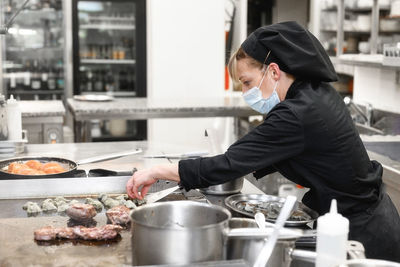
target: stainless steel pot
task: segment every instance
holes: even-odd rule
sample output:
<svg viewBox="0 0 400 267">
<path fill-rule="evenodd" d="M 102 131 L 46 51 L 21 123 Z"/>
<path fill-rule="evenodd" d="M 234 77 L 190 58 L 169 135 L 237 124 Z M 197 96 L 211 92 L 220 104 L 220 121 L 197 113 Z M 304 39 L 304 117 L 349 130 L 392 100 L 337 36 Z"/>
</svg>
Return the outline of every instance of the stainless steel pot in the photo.
<svg viewBox="0 0 400 267">
<path fill-rule="evenodd" d="M 230 239 L 249 239 L 254 238 L 263 240 L 272 232 L 272 228 L 266 230 L 242 228 L 230 229 L 229 222 L 231 215 L 228 210 L 220 206 L 190 201 L 175 201 L 171 202 L 164 202 L 145 205 L 132 211 L 131 215 L 132 223 L 132 263 L 138 265 L 175 264 L 186 264 L 196 262 L 222 260 L 226 259 L 225 252 Z M 287 229 L 286 232 L 282 230 L 279 240 L 294 240 L 301 235 L 293 230 Z"/>
<path fill-rule="evenodd" d="M 227 195 L 239 193 L 243 187 L 244 177 L 240 177 L 242 178 L 235 179 L 222 184 L 210 186 L 206 188 L 201 188 L 200 191 L 206 194 L 217 195 Z"/>
<path fill-rule="evenodd" d="M 226 256 L 228 260 L 233 259 L 243 259 L 248 262 L 249 266 L 253 266 L 255 261 L 265 242 L 265 238 L 244 237 L 234 238 L 232 237 L 227 240 L 226 251 Z M 296 238 L 292 237 L 287 238 L 280 238 L 276 244 L 272 253 L 269 259 L 267 266 L 272 266 L 289 267 L 291 262 L 291 258 L 290 254 L 295 244 Z M 240 228 L 257 228 L 256 220 L 244 218 L 234 218 L 229 221 L 229 226 L 231 229 Z"/>
<path fill-rule="evenodd" d="M 134 265 L 169 264 L 175 264 L 219 260 L 223 259 L 224 230 L 228 227 L 229 220 L 231 216 L 230 212 L 226 209 L 215 205 L 211 205 L 192 201 L 175 201 L 169 202 L 155 203 L 143 206 L 133 210 L 131 214 L 132 224 L 132 244 L 133 256 L 132 261 Z"/>
</svg>

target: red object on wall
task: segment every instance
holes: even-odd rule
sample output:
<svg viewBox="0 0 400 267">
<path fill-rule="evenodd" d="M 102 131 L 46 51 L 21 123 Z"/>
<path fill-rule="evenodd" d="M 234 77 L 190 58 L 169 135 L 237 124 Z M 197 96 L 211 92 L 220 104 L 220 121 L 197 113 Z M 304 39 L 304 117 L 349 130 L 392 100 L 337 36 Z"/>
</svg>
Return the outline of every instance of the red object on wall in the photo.
<svg viewBox="0 0 400 267">
<path fill-rule="evenodd" d="M 229 67 L 225 66 L 225 89 L 226 91 L 229 90 L 229 81 L 230 77 L 229 76 L 228 68 Z"/>
</svg>

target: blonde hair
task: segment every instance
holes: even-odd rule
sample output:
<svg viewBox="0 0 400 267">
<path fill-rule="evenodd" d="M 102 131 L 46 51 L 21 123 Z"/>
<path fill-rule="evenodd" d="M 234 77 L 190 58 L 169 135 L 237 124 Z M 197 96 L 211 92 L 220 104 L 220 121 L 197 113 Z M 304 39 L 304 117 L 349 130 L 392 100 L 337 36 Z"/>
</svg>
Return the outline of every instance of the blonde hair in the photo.
<svg viewBox="0 0 400 267">
<path fill-rule="evenodd" d="M 237 74 L 237 63 L 239 60 L 247 58 L 248 60 L 249 65 L 261 69 L 263 68 L 263 64 L 247 54 L 241 47 L 238 50 L 231 55 L 228 65 L 228 70 L 230 75 L 232 79 L 235 83 L 240 83 L 239 78 Z"/>
</svg>

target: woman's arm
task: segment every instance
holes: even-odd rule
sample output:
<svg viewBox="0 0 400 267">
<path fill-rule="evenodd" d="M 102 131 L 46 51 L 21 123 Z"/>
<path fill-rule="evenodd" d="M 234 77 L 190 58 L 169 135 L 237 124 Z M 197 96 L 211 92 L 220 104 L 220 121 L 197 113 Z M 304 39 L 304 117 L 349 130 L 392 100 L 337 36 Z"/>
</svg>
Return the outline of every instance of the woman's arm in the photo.
<svg viewBox="0 0 400 267">
<path fill-rule="evenodd" d="M 132 198 L 142 199 L 146 195 L 150 188 L 152 184 L 154 184 L 158 179 L 180 182 L 178 167 L 178 163 L 173 164 L 167 164 L 157 165 L 152 167 L 148 169 L 140 170 L 135 172 L 127 183 L 126 188 L 128 196 Z"/>
</svg>

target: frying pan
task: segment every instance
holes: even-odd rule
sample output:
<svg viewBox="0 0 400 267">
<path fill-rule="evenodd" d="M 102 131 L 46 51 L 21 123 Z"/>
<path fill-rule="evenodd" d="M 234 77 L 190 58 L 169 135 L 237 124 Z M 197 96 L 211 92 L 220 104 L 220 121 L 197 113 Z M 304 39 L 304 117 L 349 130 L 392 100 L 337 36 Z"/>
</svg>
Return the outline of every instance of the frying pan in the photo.
<svg viewBox="0 0 400 267">
<path fill-rule="evenodd" d="M 56 157 L 25 157 L 13 158 L 5 160 L 0 160 L 0 177 L 4 176 L 8 178 L 43 178 L 47 178 L 68 177 L 75 171 L 79 165 L 104 161 L 130 155 L 141 153 L 143 149 L 137 149 L 133 151 L 132 150 L 93 157 L 77 161 L 73 161 L 68 159 Z M 24 163 L 29 160 L 36 160 L 42 163 L 53 162 L 57 162 L 67 171 L 55 174 L 33 175 L 28 175 L 12 174 L 7 172 L 9 164 L 14 163 Z"/>
</svg>

